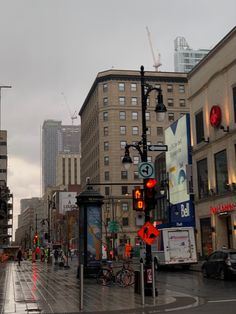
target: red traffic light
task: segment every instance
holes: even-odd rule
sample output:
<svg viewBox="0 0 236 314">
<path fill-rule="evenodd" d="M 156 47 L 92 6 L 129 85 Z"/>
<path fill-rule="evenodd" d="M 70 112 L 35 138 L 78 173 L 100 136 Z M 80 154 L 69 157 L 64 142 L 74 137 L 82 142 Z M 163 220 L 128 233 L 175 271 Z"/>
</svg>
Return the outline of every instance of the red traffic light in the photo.
<svg viewBox="0 0 236 314">
<path fill-rule="evenodd" d="M 156 186 L 157 180 L 155 179 L 148 179 L 145 184 L 146 187 L 152 189 L 150 188 L 154 188 Z"/>
</svg>

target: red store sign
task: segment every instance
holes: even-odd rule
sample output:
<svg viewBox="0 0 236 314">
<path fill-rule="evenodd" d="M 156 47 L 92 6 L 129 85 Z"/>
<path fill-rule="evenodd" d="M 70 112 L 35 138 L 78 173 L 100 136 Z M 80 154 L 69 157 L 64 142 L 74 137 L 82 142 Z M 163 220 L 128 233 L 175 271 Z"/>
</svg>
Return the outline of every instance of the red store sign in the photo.
<svg viewBox="0 0 236 314">
<path fill-rule="evenodd" d="M 236 208 L 236 204 L 234 203 L 229 203 L 225 204 L 220 204 L 215 207 L 210 207 L 210 210 L 212 214 L 219 214 L 221 213 L 234 211 Z"/>
</svg>

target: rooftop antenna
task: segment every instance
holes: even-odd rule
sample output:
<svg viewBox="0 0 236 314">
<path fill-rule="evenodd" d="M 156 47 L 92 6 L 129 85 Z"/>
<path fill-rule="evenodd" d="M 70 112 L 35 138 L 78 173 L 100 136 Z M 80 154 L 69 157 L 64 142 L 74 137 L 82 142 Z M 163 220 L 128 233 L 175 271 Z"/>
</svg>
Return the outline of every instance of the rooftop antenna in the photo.
<svg viewBox="0 0 236 314">
<path fill-rule="evenodd" d="M 162 65 L 160 61 L 160 53 L 157 54 L 157 58 L 155 55 L 153 47 L 151 38 L 151 34 L 147 26 L 146 27 L 147 33 L 150 47 L 153 59 L 154 64 L 153 65 L 153 66 L 155 70 L 156 71 L 158 72 L 159 71 L 159 67 Z"/>
<path fill-rule="evenodd" d="M 71 120 L 72 126 L 73 124 L 75 119 L 77 119 L 77 113 L 76 111 L 72 114 L 65 95 L 62 91 L 61 93 L 64 99 L 64 101 L 67 107 Z"/>
</svg>

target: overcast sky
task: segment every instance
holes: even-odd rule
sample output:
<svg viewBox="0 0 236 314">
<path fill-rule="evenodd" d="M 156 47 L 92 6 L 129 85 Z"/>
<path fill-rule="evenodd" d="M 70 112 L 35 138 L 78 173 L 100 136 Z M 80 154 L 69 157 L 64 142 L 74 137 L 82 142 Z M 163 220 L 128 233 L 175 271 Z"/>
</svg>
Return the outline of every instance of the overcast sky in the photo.
<svg viewBox="0 0 236 314">
<path fill-rule="evenodd" d="M 146 31 L 146 25 L 150 30 L 155 52 L 160 52 L 162 65 L 160 71 L 174 71 L 173 65 L 174 39 L 178 36 L 184 36 L 192 49 L 212 48 L 236 25 L 236 0 L 121 0 L 117 1 L 109 0 L 0 0 L 0 85 L 12 85 L 12 89 L 2 89 L 2 95 L 1 126 L 8 131 L 8 185 L 14 196 L 14 211 L 15 217 L 19 212 L 19 199 L 37 196 L 41 196 L 40 167 L 40 137 L 42 124 L 45 119 L 59 119 L 65 124 L 71 124 L 70 113 L 78 112 L 98 72 L 113 68 L 138 70 L 143 63 L 146 70 L 152 70 L 153 61 Z"/>
</svg>

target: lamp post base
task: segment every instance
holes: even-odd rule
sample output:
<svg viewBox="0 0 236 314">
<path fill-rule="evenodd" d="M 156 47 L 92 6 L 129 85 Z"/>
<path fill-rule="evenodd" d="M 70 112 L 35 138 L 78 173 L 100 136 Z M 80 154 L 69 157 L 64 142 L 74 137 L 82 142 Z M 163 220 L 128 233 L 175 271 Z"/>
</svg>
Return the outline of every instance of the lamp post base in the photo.
<svg viewBox="0 0 236 314">
<path fill-rule="evenodd" d="M 153 286 L 152 279 L 153 281 L 152 270 L 152 265 L 144 265 L 144 292 L 145 296 L 153 296 Z M 158 296 L 158 292 L 156 287 L 155 290 L 155 296 Z"/>
</svg>

